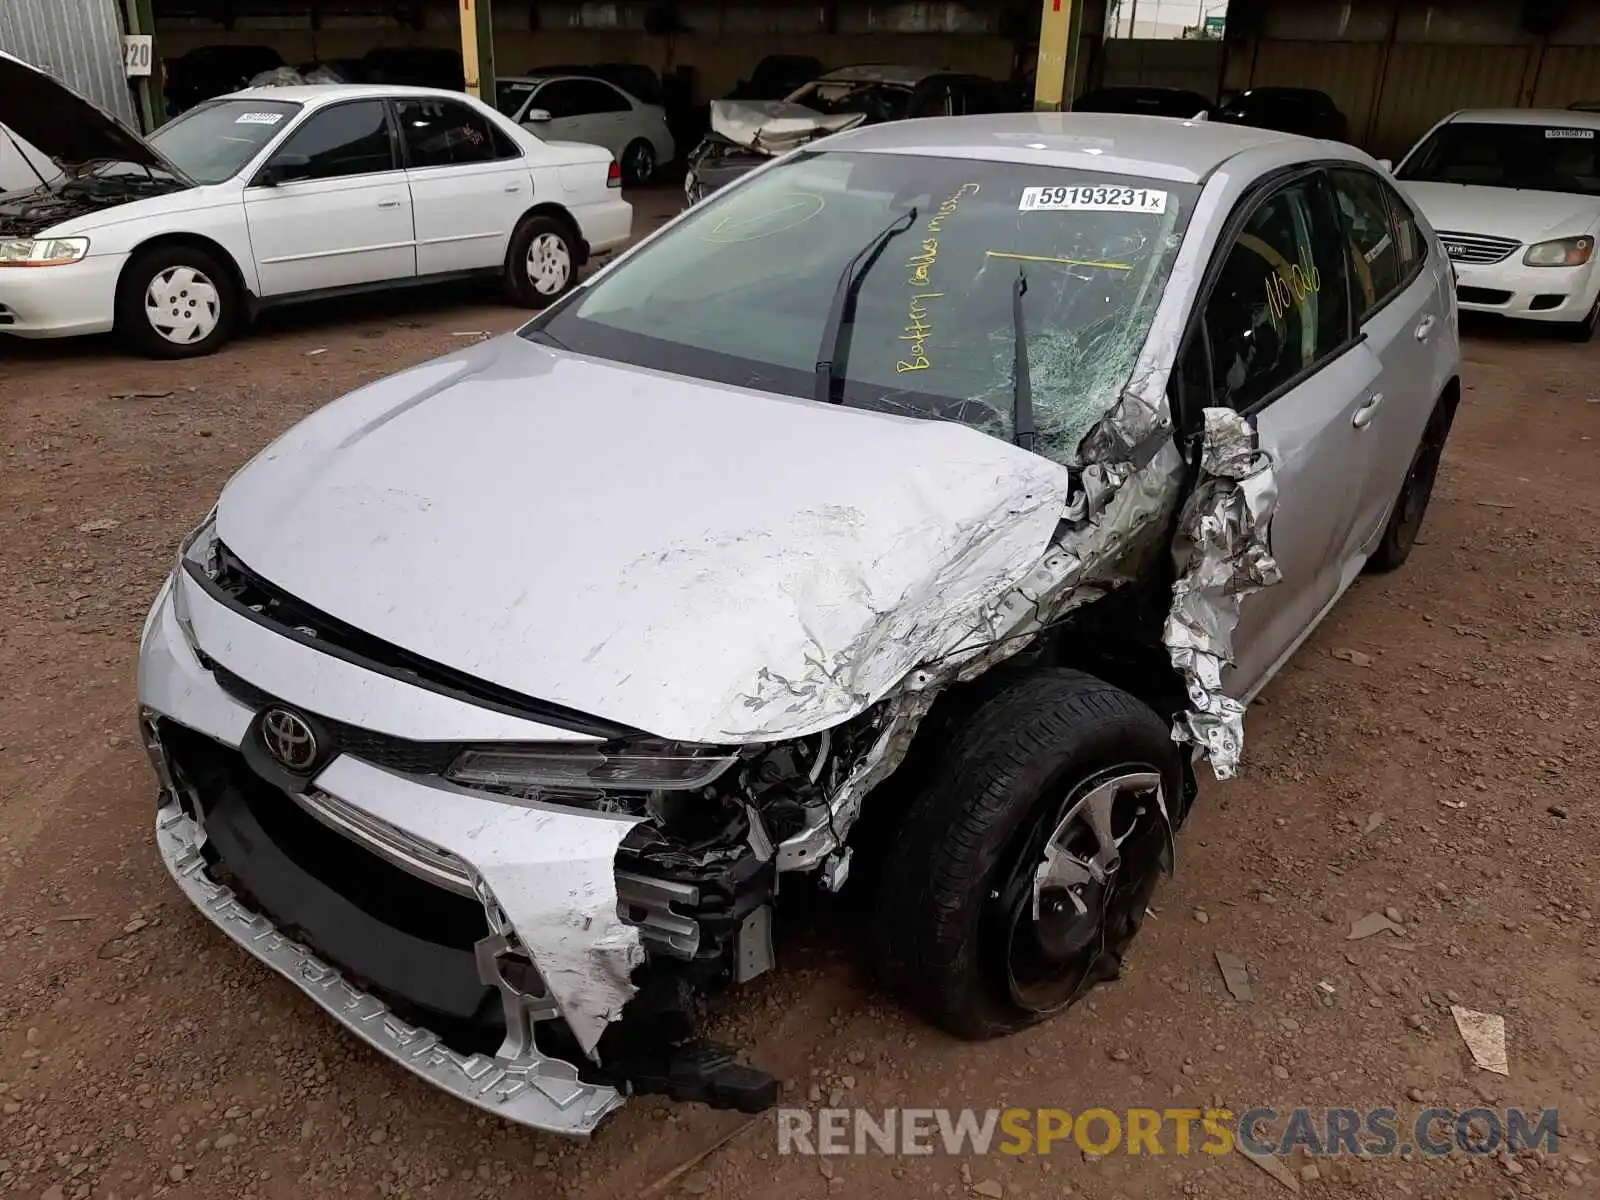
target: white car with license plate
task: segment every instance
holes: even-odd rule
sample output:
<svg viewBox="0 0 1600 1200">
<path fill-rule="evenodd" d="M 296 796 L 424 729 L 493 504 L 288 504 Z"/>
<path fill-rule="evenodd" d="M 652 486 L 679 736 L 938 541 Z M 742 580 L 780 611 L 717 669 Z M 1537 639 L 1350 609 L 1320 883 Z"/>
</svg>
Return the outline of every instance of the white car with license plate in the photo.
<svg viewBox="0 0 1600 1200">
<path fill-rule="evenodd" d="M 1432 234 L 1373 160 L 1352 147 L 1244 127 L 1137 116 L 1033 114 L 886 123 L 839 134 L 747 173 L 597 273 L 523 329 L 369 385 L 309 416 L 249 463 L 183 544 L 143 632 L 139 677 L 142 726 L 159 784 L 156 844 L 180 888 L 221 929 L 383 1055 L 461 1099 L 528 1125 L 583 1136 L 631 1092 L 756 1111 L 776 1102 L 777 1080 L 699 1035 L 707 1002 L 775 966 L 776 908 L 851 886 L 873 894 L 873 951 L 888 987 L 952 1034 L 989 1038 L 1047 1019 L 1118 973 L 1196 797 L 1197 760 L 1225 779 L 1239 766 L 1245 709 L 1364 569 L 1396 569 L 1415 546 L 1460 392 L 1460 351 L 1449 266 Z"/>
<path fill-rule="evenodd" d="M 660 167 L 676 158 L 676 148 L 664 107 L 644 102 L 611 82 L 594 77 L 565 75 L 498 78 L 496 85 L 496 103 L 501 113 L 541 137 L 598 145 L 610 151 L 621 164 L 626 183 L 642 186 L 654 180 Z"/>
<path fill-rule="evenodd" d="M 1600 272 L 1596 263 L 1596 239 L 1600 234 L 1600 113 L 1565 110 L 1460 110 L 1434 126 L 1394 171 L 1407 194 L 1437 230 L 1458 277 L 1457 295 L 1461 309 L 1556 325 L 1576 340 L 1589 341 L 1600 321 Z"/>
<path fill-rule="evenodd" d="M 252 89 L 207 101 L 142 139 L 47 75 L 0 53 L 0 140 L 17 154 L 0 201 L 0 333 L 41 339 L 113 331 L 152 356 L 174 358 L 210 353 L 262 306 L 483 274 L 502 277 L 510 300 L 536 309 L 566 293 L 588 257 L 623 244 L 632 233 L 632 209 L 620 195 L 620 169 L 610 153 L 595 146 L 544 142 L 473 98 L 459 93 L 396 86 L 330 85 Z M 22 167 L 35 177 L 19 187 Z"/>
</svg>

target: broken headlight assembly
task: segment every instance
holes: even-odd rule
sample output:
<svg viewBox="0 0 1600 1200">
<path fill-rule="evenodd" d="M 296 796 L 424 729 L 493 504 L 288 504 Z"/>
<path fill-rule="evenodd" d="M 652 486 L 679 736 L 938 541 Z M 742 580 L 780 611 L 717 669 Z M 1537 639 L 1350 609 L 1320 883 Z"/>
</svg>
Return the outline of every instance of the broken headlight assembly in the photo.
<svg viewBox="0 0 1600 1200">
<path fill-rule="evenodd" d="M 522 797 L 614 809 L 632 809 L 621 794 L 632 794 L 639 800 L 653 792 L 692 792 L 711 785 L 739 760 L 736 754 L 695 746 L 645 740 L 601 745 L 532 744 L 498 747 L 470 748 L 461 752 L 445 773 L 447 779 L 463 786 Z"/>
<path fill-rule="evenodd" d="M 188 605 L 180 577 L 190 563 L 209 579 L 215 579 L 218 572 L 219 546 L 216 529 L 216 507 L 212 508 L 204 520 L 182 540 L 175 566 L 173 585 L 171 591 L 174 616 L 190 648 L 199 651 L 193 628 Z"/>
</svg>

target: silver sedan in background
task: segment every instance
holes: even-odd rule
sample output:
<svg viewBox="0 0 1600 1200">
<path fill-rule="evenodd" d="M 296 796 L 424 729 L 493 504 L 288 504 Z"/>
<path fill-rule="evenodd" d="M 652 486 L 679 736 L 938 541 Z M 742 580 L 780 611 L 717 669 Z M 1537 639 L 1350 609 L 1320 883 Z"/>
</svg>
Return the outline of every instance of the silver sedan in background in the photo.
<svg viewBox="0 0 1600 1200">
<path fill-rule="evenodd" d="M 1130 115 L 1028 115 L 892 123 L 841 134 L 755 171 L 634 248 L 521 330 L 366 386 L 296 425 L 244 467 L 185 544 L 144 630 L 138 691 L 158 784 L 157 845 L 180 886 L 218 926 L 377 1050 L 460 1098 L 531 1126 L 584 1136 L 631 1092 L 759 1111 L 777 1100 L 776 1080 L 698 1035 L 704 1001 L 774 966 L 774 910 L 808 888 L 874 894 L 871 952 L 889 989 L 955 1036 L 989 1038 L 1044 1020 L 1118 972 L 1196 796 L 1200 763 L 1225 779 L 1239 766 L 1245 708 L 1364 569 L 1396 569 L 1412 551 L 1460 394 L 1460 351 L 1450 265 L 1431 229 L 1373 161 L 1349 146 L 1230 126 Z"/>
</svg>

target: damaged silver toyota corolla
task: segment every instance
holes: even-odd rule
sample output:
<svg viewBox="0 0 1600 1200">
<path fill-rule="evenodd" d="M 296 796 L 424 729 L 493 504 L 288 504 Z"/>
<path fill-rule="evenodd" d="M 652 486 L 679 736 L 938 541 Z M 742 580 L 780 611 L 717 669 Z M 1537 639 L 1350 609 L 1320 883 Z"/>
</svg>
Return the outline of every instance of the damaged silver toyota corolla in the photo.
<svg viewBox="0 0 1600 1200">
<path fill-rule="evenodd" d="M 1423 220 L 1359 150 L 1260 131 L 1143 117 L 1026 116 L 899 123 L 841 134 L 762 168 L 672 223 L 522 330 L 370 385 L 311 416 L 246 465 L 188 540 L 144 630 L 139 683 L 145 735 L 160 783 L 157 845 L 183 891 L 223 930 L 376 1049 L 456 1096 L 528 1125 L 580 1136 L 635 1091 L 757 1111 L 777 1098 L 773 1079 L 696 1035 L 706 1001 L 772 968 L 774 906 L 804 889 L 875 888 L 875 956 L 891 989 L 944 1028 L 968 1038 L 1004 1034 L 1059 1011 L 1117 972 L 1194 797 L 1197 760 L 1225 778 L 1237 767 L 1244 707 L 1362 569 L 1399 566 L 1421 523 L 1459 393 L 1457 320 L 1449 263 Z"/>
</svg>

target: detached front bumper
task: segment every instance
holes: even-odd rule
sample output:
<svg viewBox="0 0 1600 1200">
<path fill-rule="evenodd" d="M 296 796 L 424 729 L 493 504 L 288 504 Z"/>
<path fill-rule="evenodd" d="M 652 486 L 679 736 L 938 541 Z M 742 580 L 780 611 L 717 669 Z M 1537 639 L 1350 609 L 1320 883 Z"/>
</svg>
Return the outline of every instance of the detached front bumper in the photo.
<svg viewBox="0 0 1600 1200">
<path fill-rule="evenodd" d="M 1579 267 L 1530 267 L 1520 261 L 1524 249 L 1519 248 L 1508 259 L 1492 264 L 1453 263 L 1457 277 L 1458 306 L 1465 311 L 1492 313 L 1520 320 L 1568 323 L 1583 322 L 1595 304 L 1600 282 L 1594 263 Z"/>
<path fill-rule="evenodd" d="M 345 1028 L 401 1066 L 460 1099 L 519 1123 L 567 1135 L 587 1136 L 624 1099 L 616 1086 L 584 1081 L 579 1066 L 634 992 L 629 973 L 644 960 L 638 930 L 620 921 L 614 870 L 617 848 L 635 819 L 495 800 L 407 773 L 395 753 L 427 753 L 412 726 L 421 707 L 445 737 L 517 737 L 506 721 L 528 726 L 519 736 L 535 741 L 572 736 L 414 687 L 277 635 L 217 602 L 180 572 L 161 591 L 142 638 L 139 683 L 145 735 L 162 789 L 155 834 L 162 857 L 179 886 L 204 914 L 251 954 L 292 982 Z M 256 691 L 335 721 L 344 737 L 369 739 L 332 757 L 297 796 L 254 774 L 248 760 L 260 722 Z M 562 1034 L 556 1052 L 534 1035 L 539 1023 Z"/>
</svg>

